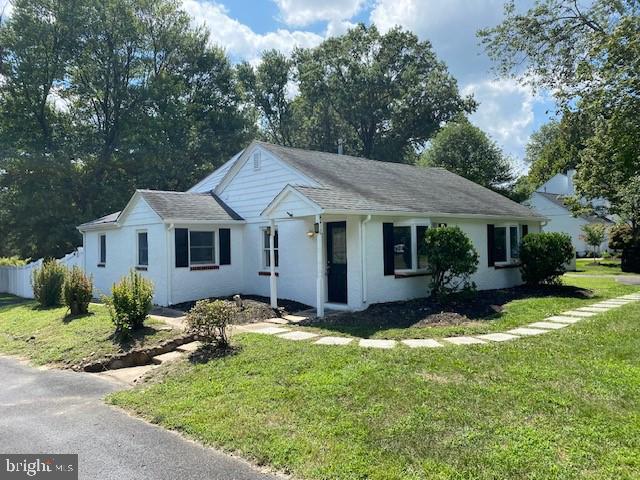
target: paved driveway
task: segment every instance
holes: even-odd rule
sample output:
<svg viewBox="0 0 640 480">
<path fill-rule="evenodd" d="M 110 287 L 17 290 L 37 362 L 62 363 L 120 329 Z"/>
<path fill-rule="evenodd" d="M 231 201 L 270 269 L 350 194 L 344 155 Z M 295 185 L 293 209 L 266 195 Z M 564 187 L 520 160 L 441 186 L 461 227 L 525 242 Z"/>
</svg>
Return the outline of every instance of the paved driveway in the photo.
<svg viewBox="0 0 640 480">
<path fill-rule="evenodd" d="M 213 479 L 237 480 L 270 479 L 276 478 L 260 472 L 243 461 L 187 441 L 177 435 L 140 421 L 104 404 L 102 398 L 107 394 L 122 387 L 90 375 L 56 370 L 43 370 L 31 368 L 11 359 L 0 357 L 0 453 L 78 453 L 80 478 L 101 480 L 160 479 L 200 480 Z"/>
</svg>

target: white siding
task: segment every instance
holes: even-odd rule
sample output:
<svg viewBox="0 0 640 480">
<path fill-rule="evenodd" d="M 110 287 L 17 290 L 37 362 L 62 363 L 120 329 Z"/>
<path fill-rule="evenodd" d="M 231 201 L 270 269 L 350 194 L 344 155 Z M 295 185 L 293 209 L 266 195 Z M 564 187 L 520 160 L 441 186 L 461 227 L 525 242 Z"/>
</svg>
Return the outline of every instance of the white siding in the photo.
<svg viewBox="0 0 640 480">
<path fill-rule="evenodd" d="M 582 218 L 577 218 L 572 215 L 570 211 L 554 203 L 538 193 L 534 193 L 528 202 L 535 210 L 545 217 L 549 218 L 549 222 L 543 227 L 543 231 L 567 233 L 571 237 L 573 245 L 579 256 L 584 256 L 590 251 L 590 247 L 581 238 L 583 234 L 582 226 L 590 222 Z M 601 246 L 601 251 L 608 251 L 608 239 Z"/>
<path fill-rule="evenodd" d="M 232 166 L 242 152 L 240 152 L 224 164 L 202 180 L 188 190 L 188 192 L 201 193 L 212 191 L 216 187 Z"/>
<path fill-rule="evenodd" d="M 218 194 L 224 202 L 246 220 L 258 220 L 261 213 L 271 201 L 287 184 L 296 185 L 313 185 L 310 181 L 263 149 L 256 147 L 255 151 L 260 151 L 261 155 L 260 169 L 255 170 L 252 158 L 254 151 L 248 153 L 248 160 L 224 188 Z"/>
<path fill-rule="evenodd" d="M 166 227 L 152 209 L 140 198 L 132 207 L 123 224 L 120 228 L 115 228 L 85 232 L 85 268 L 87 273 L 93 276 L 95 296 L 110 295 L 112 285 L 135 268 L 137 261 L 137 231 L 147 231 L 148 239 L 149 264 L 147 271 L 139 271 L 143 276 L 151 280 L 154 285 L 154 304 L 167 305 L 166 234 Z M 99 237 L 102 233 L 106 235 L 106 262 L 104 267 L 98 267 L 99 259 Z"/>
</svg>

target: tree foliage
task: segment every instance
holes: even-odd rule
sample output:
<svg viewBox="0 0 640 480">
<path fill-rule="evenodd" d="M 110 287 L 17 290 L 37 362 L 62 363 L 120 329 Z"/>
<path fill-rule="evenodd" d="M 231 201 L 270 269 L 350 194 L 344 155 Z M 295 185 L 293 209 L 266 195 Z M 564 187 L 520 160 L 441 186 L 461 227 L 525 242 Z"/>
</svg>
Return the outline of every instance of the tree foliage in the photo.
<svg viewBox="0 0 640 480">
<path fill-rule="evenodd" d="M 495 142 L 490 139 L 483 131 L 469 122 L 466 118 L 462 118 L 448 124 L 437 133 L 423 154 L 420 160 L 420 165 L 435 167 L 443 167 L 474 182 L 497 191 L 504 191 L 514 179 L 510 162 Z"/>
<path fill-rule="evenodd" d="M 605 225 L 600 223 L 588 223 L 581 226 L 582 234 L 582 238 L 588 246 L 589 245 L 592 249 L 592 253 L 593 259 L 597 257 L 599 252 L 600 246 L 605 240 L 607 231 Z"/>
</svg>

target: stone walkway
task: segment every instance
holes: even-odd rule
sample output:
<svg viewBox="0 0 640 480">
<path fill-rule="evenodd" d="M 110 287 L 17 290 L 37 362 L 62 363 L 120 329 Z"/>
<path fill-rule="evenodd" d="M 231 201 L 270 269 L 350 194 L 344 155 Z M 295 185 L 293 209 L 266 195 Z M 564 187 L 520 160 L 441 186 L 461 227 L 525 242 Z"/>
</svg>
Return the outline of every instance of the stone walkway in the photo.
<svg viewBox="0 0 640 480">
<path fill-rule="evenodd" d="M 246 332 L 270 335 L 293 341 L 309 341 L 318 345 L 331 345 L 336 346 L 347 345 L 355 343 L 364 348 L 390 349 L 402 344 L 410 348 L 436 348 L 448 345 L 472 345 L 511 341 L 519 338 L 544 334 L 556 330 L 562 329 L 586 319 L 633 302 L 640 301 L 640 292 L 598 302 L 595 304 L 566 311 L 558 315 L 550 316 L 542 320 L 528 324 L 502 332 L 464 336 L 447 337 L 439 339 L 406 339 L 401 341 L 381 339 L 370 339 L 351 337 L 322 336 L 316 333 L 292 329 L 282 325 L 273 325 L 277 322 L 267 321 L 248 325 L 234 326 L 236 333 Z"/>
</svg>

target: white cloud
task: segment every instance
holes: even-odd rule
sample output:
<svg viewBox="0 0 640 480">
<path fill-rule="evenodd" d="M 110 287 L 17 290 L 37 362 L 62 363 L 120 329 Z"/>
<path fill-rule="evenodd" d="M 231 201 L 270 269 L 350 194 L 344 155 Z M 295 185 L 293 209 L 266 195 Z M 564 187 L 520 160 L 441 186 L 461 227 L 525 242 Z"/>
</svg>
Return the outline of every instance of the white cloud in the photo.
<svg viewBox="0 0 640 480">
<path fill-rule="evenodd" d="M 275 48 L 286 54 L 290 53 L 296 46 L 303 47 L 313 47 L 320 43 L 324 37 L 311 32 L 280 29 L 264 34 L 258 34 L 246 25 L 230 17 L 225 7 L 219 4 L 195 0 L 183 0 L 183 7 L 194 19 L 194 23 L 198 25 L 206 25 L 210 31 L 212 42 L 222 47 L 234 57 L 256 63 L 263 51 Z"/>
<path fill-rule="evenodd" d="M 351 18 L 361 10 L 364 4 L 364 0 L 274 0 L 278 7 L 281 13 L 283 21 L 289 25 L 304 26 L 320 21 L 327 21 L 334 22 Z"/>
<path fill-rule="evenodd" d="M 486 132 L 503 147 L 506 153 L 521 160 L 524 154 L 524 148 L 534 127 L 534 104 L 544 99 L 534 95 L 530 88 L 519 83 L 511 78 L 504 80 L 487 80 L 477 83 L 471 83 L 462 89 L 462 93 L 466 95 L 471 94 L 480 102 L 480 108 L 470 116 L 471 121 Z M 523 166 L 519 161 L 516 167 L 521 171 Z"/>
</svg>

